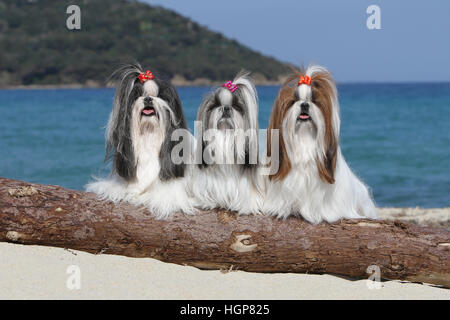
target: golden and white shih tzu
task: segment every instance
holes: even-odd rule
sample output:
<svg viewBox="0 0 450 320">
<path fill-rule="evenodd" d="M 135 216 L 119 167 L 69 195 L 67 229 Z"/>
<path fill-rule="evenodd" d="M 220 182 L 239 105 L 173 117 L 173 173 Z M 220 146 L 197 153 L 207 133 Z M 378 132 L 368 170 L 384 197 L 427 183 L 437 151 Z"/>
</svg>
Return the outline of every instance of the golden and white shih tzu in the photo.
<svg viewBox="0 0 450 320">
<path fill-rule="evenodd" d="M 277 172 L 268 176 L 263 211 L 264 213 L 283 218 L 293 215 L 300 216 L 312 223 L 318 223 L 322 221 L 333 222 L 342 218 L 376 218 L 376 209 L 368 189 L 349 168 L 341 152 L 339 145 L 340 121 L 337 90 L 331 75 L 325 68 L 314 65 L 307 68 L 305 72 L 296 71 L 284 84 L 278 94 L 270 118 L 267 149 L 270 158 L 271 147 L 271 138 L 272 130 L 279 130 L 279 163 L 271 165 L 279 166 Z"/>
<path fill-rule="evenodd" d="M 106 133 L 106 160 L 112 159 L 112 171 L 110 176 L 104 179 L 100 179 L 87 185 L 87 191 L 97 193 L 100 198 L 116 202 L 125 201 L 138 205 L 144 205 L 156 218 L 166 218 L 173 213 L 182 211 L 190 214 L 193 210 L 191 199 L 186 194 L 186 183 L 185 176 L 186 164 L 182 163 L 176 164 L 172 161 L 171 154 L 174 147 L 178 142 L 172 139 L 172 133 L 178 129 L 187 129 L 186 122 L 179 97 L 176 90 L 170 83 L 157 78 L 149 71 L 143 72 L 139 64 L 123 66 L 114 73 L 113 77 L 117 83 L 113 106 L 108 123 Z"/>
<path fill-rule="evenodd" d="M 218 208 L 237 212 L 241 214 L 255 214 L 259 212 L 262 203 L 261 178 L 257 173 L 258 167 L 258 99 L 256 89 L 248 72 L 241 71 L 233 81 L 229 81 L 207 96 L 200 105 L 195 128 L 197 141 L 196 156 L 196 165 L 193 169 L 189 189 L 201 209 L 211 209 Z"/>
</svg>

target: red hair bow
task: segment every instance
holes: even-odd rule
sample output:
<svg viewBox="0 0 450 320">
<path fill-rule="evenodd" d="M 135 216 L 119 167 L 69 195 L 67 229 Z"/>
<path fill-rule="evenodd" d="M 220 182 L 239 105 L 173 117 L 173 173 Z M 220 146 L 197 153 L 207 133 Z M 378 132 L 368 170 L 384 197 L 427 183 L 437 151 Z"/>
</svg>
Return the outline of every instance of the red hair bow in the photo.
<svg viewBox="0 0 450 320">
<path fill-rule="evenodd" d="M 310 85 L 311 83 L 311 77 L 309 76 L 301 76 L 299 77 L 298 86 L 299 86 L 303 84 Z"/>
<path fill-rule="evenodd" d="M 149 80 L 153 80 L 155 78 L 153 74 L 148 70 L 144 73 L 141 73 L 138 78 L 139 78 L 140 82 L 143 83 Z"/>
</svg>

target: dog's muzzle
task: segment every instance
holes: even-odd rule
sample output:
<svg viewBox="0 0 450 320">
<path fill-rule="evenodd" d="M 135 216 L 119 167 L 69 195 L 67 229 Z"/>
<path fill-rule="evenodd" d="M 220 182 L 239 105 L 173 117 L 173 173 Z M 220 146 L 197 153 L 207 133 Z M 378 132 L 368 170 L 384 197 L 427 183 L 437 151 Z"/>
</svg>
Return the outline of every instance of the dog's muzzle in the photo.
<svg viewBox="0 0 450 320">
<path fill-rule="evenodd" d="M 229 106 L 224 106 L 222 112 L 221 118 L 218 120 L 217 124 L 217 128 L 220 130 L 234 129 L 234 124 L 232 118 L 232 108 Z"/>
<path fill-rule="evenodd" d="M 225 106 L 223 107 L 222 118 L 231 118 L 232 114 L 232 108 L 229 106 Z"/>
<path fill-rule="evenodd" d="M 301 109 L 300 114 L 299 113 L 298 120 L 303 121 L 307 121 L 311 120 L 311 118 L 309 114 L 309 103 L 305 102 L 304 102 L 300 105 Z"/>
<path fill-rule="evenodd" d="M 156 112 L 153 105 L 153 100 L 151 97 L 148 97 L 144 98 L 144 108 L 141 113 L 142 116 L 150 117 L 152 116 L 156 116 Z"/>
</svg>

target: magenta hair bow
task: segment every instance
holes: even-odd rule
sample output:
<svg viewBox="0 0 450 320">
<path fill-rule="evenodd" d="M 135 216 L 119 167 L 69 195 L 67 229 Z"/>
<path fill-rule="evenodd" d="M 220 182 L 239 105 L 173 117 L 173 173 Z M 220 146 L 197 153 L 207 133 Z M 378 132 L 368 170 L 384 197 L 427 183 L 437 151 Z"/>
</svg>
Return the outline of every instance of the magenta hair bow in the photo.
<svg viewBox="0 0 450 320">
<path fill-rule="evenodd" d="M 230 92 L 234 93 L 237 89 L 237 85 L 233 83 L 230 81 L 226 82 L 221 86 L 230 90 Z"/>
</svg>

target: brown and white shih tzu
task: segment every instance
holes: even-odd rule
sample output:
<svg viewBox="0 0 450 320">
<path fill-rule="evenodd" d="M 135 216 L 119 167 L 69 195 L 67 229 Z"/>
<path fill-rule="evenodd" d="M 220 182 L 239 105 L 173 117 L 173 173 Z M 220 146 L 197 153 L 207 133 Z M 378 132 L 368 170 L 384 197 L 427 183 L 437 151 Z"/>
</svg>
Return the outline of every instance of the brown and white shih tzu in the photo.
<svg viewBox="0 0 450 320">
<path fill-rule="evenodd" d="M 196 153 L 196 165 L 193 169 L 189 185 L 189 190 L 197 202 L 199 207 L 203 209 L 211 209 L 218 208 L 237 212 L 243 214 L 259 213 L 262 202 L 262 194 L 261 186 L 263 181 L 258 172 L 258 101 L 256 89 L 248 72 L 242 71 L 232 81 L 228 81 L 205 98 L 199 108 L 197 116 L 196 127 L 197 148 Z"/>
<path fill-rule="evenodd" d="M 322 221 L 332 222 L 342 218 L 376 218 L 376 209 L 367 186 L 357 178 L 346 163 L 339 146 L 340 120 L 337 90 L 331 75 L 325 68 L 313 64 L 303 72 L 297 71 L 284 83 L 278 94 L 271 114 L 268 135 L 268 156 L 270 156 L 272 130 L 279 130 L 279 155 L 278 171 L 268 177 L 263 208 L 264 213 L 283 218 L 293 215 L 300 216 L 312 223 L 318 223 Z"/>
<path fill-rule="evenodd" d="M 87 191 L 98 193 L 100 198 L 115 202 L 124 201 L 147 207 L 153 215 L 159 218 L 166 218 L 173 213 L 181 211 L 190 214 L 193 210 L 192 203 L 185 190 L 186 182 L 184 178 L 186 167 L 185 163 L 175 164 L 171 158 L 172 149 L 179 141 L 173 141 L 172 134 L 177 129 L 187 129 L 186 122 L 179 97 L 175 88 L 168 82 L 157 78 L 149 71 L 143 72 L 139 64 L 123 66 L 114 73 L 113 77 L 117 83 L 113 106 L 109 119 L 106 132 L 106 160 L 112 159 L 112 171 L 109 177 L 89 183 L 86 187 Z"/>
</svg>

